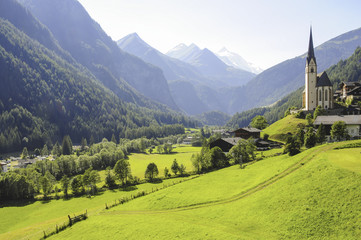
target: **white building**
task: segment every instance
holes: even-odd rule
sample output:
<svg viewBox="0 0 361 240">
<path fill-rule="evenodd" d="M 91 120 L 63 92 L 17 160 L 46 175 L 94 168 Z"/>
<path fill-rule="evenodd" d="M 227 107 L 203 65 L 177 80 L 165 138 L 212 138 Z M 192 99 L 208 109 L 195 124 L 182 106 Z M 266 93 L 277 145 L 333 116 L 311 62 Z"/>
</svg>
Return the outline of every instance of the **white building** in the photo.
<svg viewBox="0 0 361 240">
<path fill-rule="evenodd" d="M 302 108 L 306 111 L 311 111 L 315 110 L 317 106 L 321 106 L 324 109 L 333 109 L 333 88 L 331 83 L 328 77 L 326 72 L 323 72 L 317 75 L 317 67 L 316 58 L 314 52 L 312 34 L 312 28 L 310 31 L 309 47 L 306 61 L 305 76 L 305 89 L 303 92 Z"/>
<path fill-rule="evenodd" d="M 352 138 L 357 138 L 361 137 L 361 115 L 332 115 L 330 116 L 318 116 L 314 122 L 314 126 L 318 126 L 322 123 L 326 128 L 327 133 L 329 134 L 330 132 L 331 126 L 337 121 L 341 121 L 345 122 L 348 133 Z"/>
</svg>

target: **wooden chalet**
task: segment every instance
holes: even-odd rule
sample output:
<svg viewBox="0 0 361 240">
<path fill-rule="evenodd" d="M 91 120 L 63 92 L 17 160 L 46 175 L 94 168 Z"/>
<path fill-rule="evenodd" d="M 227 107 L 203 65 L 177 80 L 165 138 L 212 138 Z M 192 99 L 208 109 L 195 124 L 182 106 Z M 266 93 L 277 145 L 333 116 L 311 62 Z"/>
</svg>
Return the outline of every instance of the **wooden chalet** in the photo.
<svg viewBox="0 0 361 240">
<path fill-rule="evenodd" d="M 229 152 L 230 149 L 238 143 L 241 139 L 242 138 L 236 137 L 232 138 L 220 138 L 216 140 L 209 144 L 211 149 L 215 147 L 219 147 L 221 148 L 223 152 Z"/>
<path fill-rule="evenodd" d="M 234 131 L 233 132 L 235 137 L 243 138 L 244 139 L 255 138 L 255 139 L 260 138 L 260 136 L 261 130 L 260 130 L 256 128 L 248 127 L 244 127 L 246 128 L 241 128 Z"/>
</svg>

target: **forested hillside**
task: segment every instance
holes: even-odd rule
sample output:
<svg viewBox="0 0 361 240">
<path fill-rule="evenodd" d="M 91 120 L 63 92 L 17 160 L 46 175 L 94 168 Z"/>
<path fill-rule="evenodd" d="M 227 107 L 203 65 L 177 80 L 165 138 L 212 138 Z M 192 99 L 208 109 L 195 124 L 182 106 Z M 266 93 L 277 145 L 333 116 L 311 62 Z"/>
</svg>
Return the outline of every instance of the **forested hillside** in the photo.
<svg viewBox="0 0 361 240">
<path fill-rule="evenodd" d="M 164 106 L 153 104 L 155 110 L 140 108 L 134 104 L 126 103 L 101 84 L 88 70 L 77 63 L 59 47 L 57 51 L 51 51 L 37 41 L 31 38 L 8 21 L 0 17 L 0 82 L 1 86 L 0 91 L 0 152 L 6 152 L 19 150 L 26 145 L 30 150 L 47 144 L 50 146 L 57 141 L 61 140 L 64 135 L 70 135 L 74 142 L 79 142 L 82 137 L 89 138 L 93 136 L 96 140 L 100 140 L 104 137 L 110 138 L 114 134 L 118 137 L 124 137 L 127 130 L 142 126 L 152 126 L 156 127 L 163 124 L 170 124 L 179 123 L 188 126 L 194 126 L 195 122 L 182 115 L 170 112 Z M 16 23 L 29 31 L 38 27 L 44 35 L 37 35 L 37 39 L 52 39 L 48 31 L 29 14 L 28 19 L 24 19 L 25 23 Z M 69 62 L 57 54 L 57 52 L 66 54 L 63 56 L 70 58 Z M 10 4 L 17 3 L 12 0 L 5 0 L 1 2 L 4 6 L 5 1 Z"/>
<path fill-rule="evenodd" d="M 168 85 L 161 70 L 119 49 L 117 45 L 103 30 L 100 25 L 93 20 L 79 2 L 75 0 L 19 0 L 40 22 L 47 26 L 59 43 L 61 47 L 67 51 L 81 64 L 89 69 L 102 83 L 125 101 L 135 103 L 139 105 L 150 107 L 148 101 L 144 96 L 164 104 L 178 111 L 178 109 L 170 94 Z"/>
</svg>

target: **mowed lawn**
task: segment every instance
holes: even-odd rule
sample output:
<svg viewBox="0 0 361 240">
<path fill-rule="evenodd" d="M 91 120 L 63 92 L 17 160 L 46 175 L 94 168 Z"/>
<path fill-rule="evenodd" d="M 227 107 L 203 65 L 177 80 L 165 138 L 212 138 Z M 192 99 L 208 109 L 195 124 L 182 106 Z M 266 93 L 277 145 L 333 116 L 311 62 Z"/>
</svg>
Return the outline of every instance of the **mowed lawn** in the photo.
<svg viewBox="0 0 361 240">
<path fill-rule="evenodd" d="M 215 204 L 204 207 L 195 205 L 193 209 L 184 209 L 176 207 L 193 202 L 217 199 L 216 195 L 226 197 L 246 189 L 241 183 L 256 176 L 246 174 L 247 169 L 256 168 L 259 175 L 273 167 L 268 161 L 285 168 L 289 165 L 289 161 L 296 161 L 296 157 L 282 159 L 282 157 L 268 158 L 243 170 L 232 167 L 215 172 L 144 197 L 107 211 L 103 211 L 85 221 L 81 222 L 53 237 L 55 239 L 196 239 L 361 239 L 361 174 L 344 168 L 334 163 L 334 159 L 340 150 L 331 150 L 336 144 L 329 144 L 307 150 L 303 154 L 310 157 L 310 161 L 303 163 L 299 168 L 275 182 L 241 199 L 220 204 Z M 361 151 L 361 147 L 350 151 L 343 150 L 342 159 L 352 158 L 356 151 Z M 207 183 L 210 179 L 208 175 L 224 184 Z"/>
<path fill-rule="evenodd" d="M 136 176 L 142 179 L 144 178 L 145 171 L 149 163 L 153 162 L 157 165 L 159 172 L 159 176 L 164 177 L 164 170 L 166 166 L 172 175 L 174 174 L 171 171 L 171 166 L 175 158 L 180 166 L 182 164 L 186 167 L 186 171 L 189 172 L 194 171 L 191 160 L 191 156 L 196 153 L 200 153 L 201 147 L 195 147 L 180 145 L 176 145 L 171 154 L 165 154 L 151 153 L 153 154 L 145 153 L 133 153 L 129 155 L 129 162 L 131 167 L 132 175 Z"/>
</svg>

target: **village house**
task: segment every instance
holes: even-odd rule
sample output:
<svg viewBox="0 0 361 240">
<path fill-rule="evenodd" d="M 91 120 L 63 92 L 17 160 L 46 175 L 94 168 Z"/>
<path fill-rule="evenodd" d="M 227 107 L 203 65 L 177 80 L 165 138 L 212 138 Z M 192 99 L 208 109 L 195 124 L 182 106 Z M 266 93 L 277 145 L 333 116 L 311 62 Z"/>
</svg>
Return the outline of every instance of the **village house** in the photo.
<svg viewBox="0 0 361 240">
<path fill-rule="evenodd" d="M 244 127 L 246 128 L 240 128 L 232 132 L 234 135 L 234 137 L 238 137 L 240 138 L 247 139 L 252 138 L 250 137 L 257 139 L 255 138 L 260 138 L 260 134 L 262 131 L 256 128 L 248 127 Z"/>
<path fill-rule="evenodd" d="M 331 126 L 337 121 L 341 121 L 345 122 L 348 133 L 352 138 L 360 138 L 361 136 L 361 115 L 331 115 L 329 116 L 318 116 L 314 122 L 314 124 L 317 128 L 322 123 L 325 127 L 326 133 L 328 137 L 330 136 Z"/>
<path fill-rule="evenodd" d="M 2 170 L 2 172 L 6 172 L 5 173 L 9 170 L 10 166 L 8 163 L 4 162 L 0 162 L 0 167 Z"/>
</svg>

